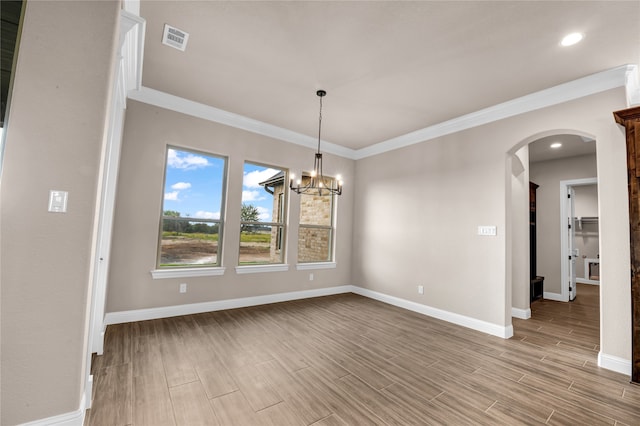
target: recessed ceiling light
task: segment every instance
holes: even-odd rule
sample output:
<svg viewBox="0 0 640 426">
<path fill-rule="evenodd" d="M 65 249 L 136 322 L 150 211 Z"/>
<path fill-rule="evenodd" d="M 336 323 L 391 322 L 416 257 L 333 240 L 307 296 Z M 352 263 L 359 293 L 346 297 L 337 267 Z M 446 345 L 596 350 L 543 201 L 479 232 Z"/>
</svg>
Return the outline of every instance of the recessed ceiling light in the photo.
<svg viewBox="0 0 640 426">
<path fill-rule="evenodd" d="M 557 142 L 550 144 L 550 148 L 555 149 L 557 149 L 561 147 L 563 143 Z"/>
<path fill-rule="evenodd" d="M 576 32 L 567 35 L 562 39 L 561 44 L 561 45 L 566 47 L 569 46 L 576 44 L 581 41 L 584 37 L 585 36 L 581 33 Z"/>
</svg>

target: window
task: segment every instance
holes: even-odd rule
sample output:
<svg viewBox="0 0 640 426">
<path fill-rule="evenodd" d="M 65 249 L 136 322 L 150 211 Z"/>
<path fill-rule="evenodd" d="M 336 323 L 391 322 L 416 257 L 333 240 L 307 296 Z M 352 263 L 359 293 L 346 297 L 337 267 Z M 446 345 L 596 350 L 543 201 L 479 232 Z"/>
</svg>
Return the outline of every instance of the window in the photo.
<svg viewBox="0 0 640 426">
<path fill-rule="evenodd" d="M 298 238 L 298 263 L 325 262 L 333 262 L 334 217 L 334 211 L 335 195 L 325 196 L 306 194 L 300 195 L 300 218 Z"/>
<path fill-rule="evenodd" d="M 224 202 L 224 194 L 226 171 L 226 158 L 179 148 L 167 147 L 163 206 L 162 211 L 159 250 L 157 264 L 158 268 L 201 267 L 219 266 L 221 241 L 223 224 L 221 219 Z"/>
<path fill-rule="evenodd" d="M 286 229 L 286 192 L 285 182 L 288 182 L 286 171 L 277 168 L 245 162 L 244 167 L 241 218 L 239 265 L 279 264 L 284 263 L 284 252 Z"/>
</svg>

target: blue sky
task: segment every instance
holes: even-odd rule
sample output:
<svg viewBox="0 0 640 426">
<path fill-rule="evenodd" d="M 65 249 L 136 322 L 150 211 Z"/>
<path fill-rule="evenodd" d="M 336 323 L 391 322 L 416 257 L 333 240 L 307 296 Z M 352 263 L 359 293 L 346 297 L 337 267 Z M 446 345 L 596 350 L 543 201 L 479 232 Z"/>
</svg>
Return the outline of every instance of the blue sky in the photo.
<svg viewBox="0 0 640 426">
<path fill-rule="evenodd" d="M 180 212 L 182 217 L 193 217 L 219 219 L 221 208 L 221 191 L 224 179 L 224 159 L 192 152 L 175 149 L 168 150 L 163 210 L 174 210 Z M 244 171 L 242 199 L 244 203 L 253 205 L 259 209 L 261 221 L 271 221 L 273 202 L 272 196 L 265 191 L 258 183 L 266 180 L 281 170 L 245 163 Z"/>
</svg>

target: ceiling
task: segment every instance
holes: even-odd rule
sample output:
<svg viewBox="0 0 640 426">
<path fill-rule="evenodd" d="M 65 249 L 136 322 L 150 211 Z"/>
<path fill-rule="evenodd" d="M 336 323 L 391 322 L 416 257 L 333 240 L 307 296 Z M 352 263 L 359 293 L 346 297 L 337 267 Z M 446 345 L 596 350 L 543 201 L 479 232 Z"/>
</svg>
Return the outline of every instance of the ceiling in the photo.
<svg viewBox="0 0 640 426">
<path fill-rule="evenodd" d="M 324 88 L 322 132 L 323 140 L 356 150 L 509 100 L 620 65 L 640 62 L 640 1 L 575 2 L 567 1 L 529 2 L 525 1 L 365 2 L 297 2 L 142 1 L 140 15 L 147 21 L 142 82 L 144 86 L 307 135 L 317 135 L 319 105 L 315 90 Z M 185 53 L 160 43 L 165 22 L 190 34 Z M 585 39 L 573 47 L 560 47 L 559 42 L 564 35 L 575 30 L 584 33 Z"/>
<path fill-rule="evenodd" d="M 19 25 L 23 1 L 16 1 L 2 0 L 0 3 L 0 31 L 1 35 L 0 52 L 0 127 L 3 127 L 5 114 L 8 98 L 15 48 Z"/>
<path fill-rule="evenodd" d="M 596 154 L 596 144 L 594 139 L 589 138 L 576 135 L 566 134 L 558 134 L 560 135 L 547 136 L 530 143 L 528 147 L 529 151 L 529 159 L 530 163 L 552 160 L 583 155 Z M 553 143 L 559 143 L 562 145 L 557 148 L 550 148 Z"/>
</svg>

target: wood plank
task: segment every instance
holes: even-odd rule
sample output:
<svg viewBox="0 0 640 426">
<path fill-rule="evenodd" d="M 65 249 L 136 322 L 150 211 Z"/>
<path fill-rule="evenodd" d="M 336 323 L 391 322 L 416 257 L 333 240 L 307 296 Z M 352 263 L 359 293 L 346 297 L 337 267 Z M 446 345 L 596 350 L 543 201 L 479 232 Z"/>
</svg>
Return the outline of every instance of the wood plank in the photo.
<svg viewBox="0 0 640 426">
<path fill-rule="evenodd" d="M 351 294 L 332 296 L 236 310 L 193 315 L 109 327 L 106 355 L 93 357 L 92 370 L 95 376 L 93 406 L 87 417 L 87 426 L 192 423 L 254 425 L 263 424 L 284 425 L 313 424 L 317 425 L 462 424 L 484 425 L 507 424 L 640 424 L 640 388 L 629 383 L 626 376 L 597 367 L 599 312 L 593 287 L 578 285 L 578 299 L 572 304 L 541 300 L 532 304 L 533 317 L 529 320 L 514 320 L 515 338 L 503 340 Z"/>
<path fill-rule="evenodd" d="M 219 424 L 225 426 L 238 426 L 257 425 L 261 423 L 259 418 L 240 391 L 231 393 L 209 400 Z"/>
<path fill-rule="evenodd" d="M 261 410 L 257 413 L 257 417 L 261 420 L 259 424 L 269 426 L 306 426 L 308 423 L 303 420 L 297 415 L 295 410 L 292 405 L 285 401 Z"/>
<path fill-rule="evenodd" d="M 298 381 L 296 377 L 288 373 L 286 369 L 277 361 L 273 360 L 259 365 L 259 368 L 263 376 L 270 382 L 274 389 L 278 389 L 278 392 L 294 411 L 298 418 L 303 420 L 305 424 L 310 424 L 330 415 L 331 411 L 326 405 L 319 401 L 317 397 Z"/>
<path fill-rule="evenodd" d="M 133 380 L 133 413 L 133 423 L 136 425 L 159 426 L 171 426 L 176 424 L 171 400 L 164 373 L 158 374 L 148 374 L 134 377 Z"/>
<path fill-rule="evenodd" d="M 92 425 L 111 426 L 119 426 L 131 424 L 133 420 L 132 411 L 132 381 L 131 364 L 120 364 L 103 368 L 95 378 L 97 392 L 95 393 L 88 424 Z"/>
<path fill-rule="evenodd" d="M 217 418 L 216 418 L 206 396 L 204 388 L 200 382 L 192 382 L 185 384 L 176 386 L 169 389 L 175 415 L 176 423 L 178 426 L 182 425 L 186 426 L 207 425 L 218 425 Z"/>
</svg>

